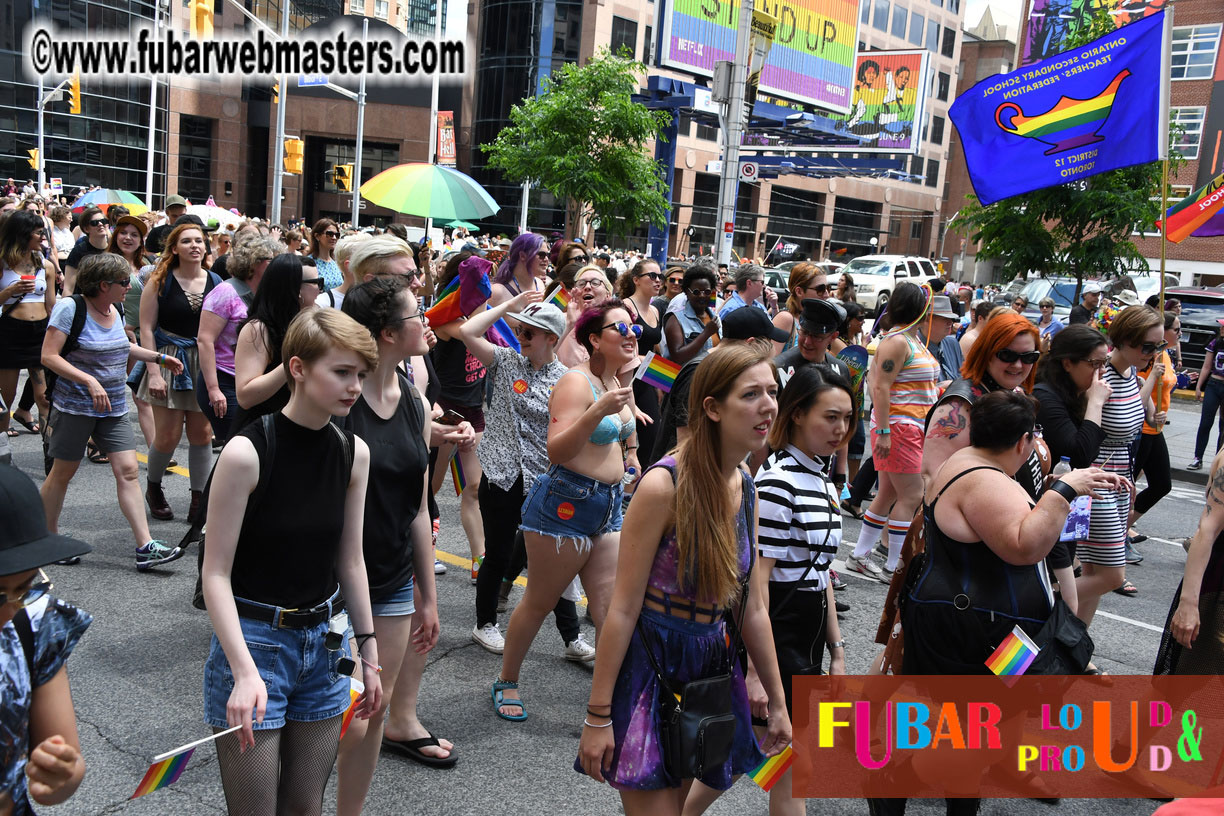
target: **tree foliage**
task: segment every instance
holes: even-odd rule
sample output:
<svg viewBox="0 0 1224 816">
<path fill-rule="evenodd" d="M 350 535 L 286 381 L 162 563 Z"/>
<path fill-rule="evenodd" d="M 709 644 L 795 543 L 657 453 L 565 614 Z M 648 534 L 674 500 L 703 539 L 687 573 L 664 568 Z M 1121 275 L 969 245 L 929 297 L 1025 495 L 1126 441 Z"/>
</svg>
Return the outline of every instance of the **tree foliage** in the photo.
<svg viewBox="0 0 1224 816">
<path fill-rule="evenodd" d="M 981 243 L 977 256 L 1000 260 L 1003 273 L 1009 278 L 1036 270 L 1045 275 L 1074 276 L 1080 284 L 1085 277 L 1101 277 L 1132 271 L 1149 271 L 1146 262 L 1131 238 L 1137 225 L 1151 225 L 1160 217 L 1161 163 L 1155 162 L 1121 169 L 1007 198 L 983 208 L 973 194 L 952 227 Z M 1067 39 L 1065 51 L 1110 33 L 1114 25 L 1108 13 L 1099 10 L 1086 26 Z M 1182 159 L 1170 150 L 1170 176 Z"/>
<path fill-rule="evenodd" d="M 597 216 L 608 231 L 623 236 L 647 220 L 662 228 L 667 225 L 668 192 L 663 169 L 647 151 L 648 141 L 664 138 L 662 130 L 669 123 L 671 113 L 650 110 L 632 100 L 645 66 L 624 55 L 614 55 L 604 49 L 586 65 L 567 64 L 543 81 L 542 93 L 513 107 L 509 116 L 511 125 L 501 131 L 495 141 L 480 148 L 488 154 L 490 166 L 500 169 L 512 182 L 533 181 L 567 203 L 569 231 L 577 232 Z"/>
</svg>

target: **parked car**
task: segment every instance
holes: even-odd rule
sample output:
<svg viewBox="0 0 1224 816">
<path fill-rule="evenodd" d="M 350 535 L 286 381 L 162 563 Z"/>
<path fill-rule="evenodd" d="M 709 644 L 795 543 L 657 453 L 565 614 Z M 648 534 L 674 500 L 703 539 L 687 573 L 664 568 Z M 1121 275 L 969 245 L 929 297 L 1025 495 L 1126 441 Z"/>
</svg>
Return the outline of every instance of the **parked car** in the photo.
<svg viewBox="0 0 1224 816">
<path fill-rule="evenodd" d="M 771 289 L 777 294 L 780 304 L 784 304 L 789 296 L 789 278 L 790 270 L 799 263 L 807 263 L 803 261 L 790 261 L 771 267 L 766 267 L 766 286 Z M 825 271 L 827 276 L 830 287 L 835 287 L 840 277 L 841 270 L 845 265 L 838 262 L 828 261 L 813 262 Z"/>
<path fill-rule="evenodd" d="M 1158 298 L 1160 289 L 1160 274 L 1157 269 L 1147 275 L 1134 274 L 1127 275 L 1133 284 L 1141 302 L 1148 303 L 1150 299 L 1153 305 L 1157 302 L 1152 298 Z M 1165 280 L 1166 293 L 1169 289 L 1180 287 L 1180 282 L 1178 276 L 1171 273 L 1165 273 Z"/>
<path fill-rule="evenodd" d="M 1054 316 L 1064 324 L 1068 323 L 1070 310 L 1078 301 L 1075 297 L 1077 285 L 1076 278 L 1059 276 L 1031 280 L 1018 292 L 1029 301 L 1023 314 L 1036 324 L 1040 319 L 1039 301 L 1048 296 L 1055 301 Z M 1104 296 L 1111 297 L 1123 290 L 1136 291 L 1135 284 L 1130 275 L 1108 280 L 1086 281 L 1083 283 L 1094 282 L 1100 284 Z M 1015 298 L 1014 294 L 1008 297 L 1004 304 L 1010 306 Z M 1139 295 L 1141 303 L 1143 298 Z"/>
<path fill-rule="evenodd" d="M 856 301 L 877 315 L 890 298 L 898 283 L 907 280 L 918 285 L 939 276 L 930 259 L 914 256 L 888 255 L 866 255 L 850 261 L 840 272 L 852 276 L 856 287 Z"/>
<path fill-rule="evenodd" d="M 1166 296 L 1178 299 L 1182 305 L 1180 320 L 1182 328 L 1181 350 L 1184 367 L 1196 372 L 1203 364 L 1205 345 L 1219 334 L 1219 319 L 1224 319 L 1224 290 L 1212 287 L 1166 287 Z"/>
</svg>

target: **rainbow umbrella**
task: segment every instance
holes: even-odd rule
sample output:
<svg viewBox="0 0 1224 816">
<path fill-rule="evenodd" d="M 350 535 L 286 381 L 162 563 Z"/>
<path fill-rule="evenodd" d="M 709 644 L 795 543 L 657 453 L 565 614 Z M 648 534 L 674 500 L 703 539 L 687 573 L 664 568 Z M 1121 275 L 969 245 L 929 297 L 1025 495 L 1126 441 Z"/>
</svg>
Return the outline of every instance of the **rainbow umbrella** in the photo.
<svg viewBox="0 0 1224 816">
<path fill-rule="evenodd" d="M 79 213 L 89 206 L 94 206 L 106 212 L 111 205 L 121 205 L 128 208 L 132 215 L 138 216 L 149 211 L 149 207 L 135 194 L 121 190 L 101 189 L 87 193 L 73 205 L 72 212 Z"/>
<path fill-rule="evenodd" d="M 472 178 L 451 168 L 427 163 L 407 163 L 385 170 L 360 186 L 360 194 L 372 203 L 401 213 L 443 221 L 477 220 L 494 215 L 500 208 L 490 195 Z"/>
</svg>

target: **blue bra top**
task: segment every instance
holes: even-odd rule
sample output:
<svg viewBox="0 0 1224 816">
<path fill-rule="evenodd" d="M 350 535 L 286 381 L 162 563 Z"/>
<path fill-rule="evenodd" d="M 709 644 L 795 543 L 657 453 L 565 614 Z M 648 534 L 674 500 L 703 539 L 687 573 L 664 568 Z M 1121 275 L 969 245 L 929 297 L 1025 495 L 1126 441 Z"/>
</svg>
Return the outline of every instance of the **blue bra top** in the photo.
<svg viewBox="0 0 1224 816">
<path fill-rule="evenodd" d="M 636 420 L 632 417 L 623 423 L 618 422 L 614 416 L 604 416 L 600 421 L 595 430 L 589 438 L 590 442 L 596 445 L 605 445 L 623 441 L 629 438 L 636 429 Z M 579 371 L 587 379 L 595 399 L 599 399 L 599 393 L 587 373 Z"/>
</svg>

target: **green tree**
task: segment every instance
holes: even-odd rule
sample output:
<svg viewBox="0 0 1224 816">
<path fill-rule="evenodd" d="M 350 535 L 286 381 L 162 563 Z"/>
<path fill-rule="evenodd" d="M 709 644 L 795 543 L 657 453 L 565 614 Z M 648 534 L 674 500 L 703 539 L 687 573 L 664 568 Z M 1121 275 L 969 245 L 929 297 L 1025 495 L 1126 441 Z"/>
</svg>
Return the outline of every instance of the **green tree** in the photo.
<svg viewBox="0 0 1224 816">
<path fill-rule="evenodd" d="M 1088 178 L 1007 198 L 985 207 L 972 195 L 966 196 L 969 202 L 952 228 L 970 235 L 972 241 L 981 241 L 978 257 L 998 259 L 1007 279 L 1036 270 L 1044 275 L 1065 275 L 1077 278 L 1077 294 L 1084 277 L 1107 276 L 1132 271 L 1148 271 L 1149 267 L 1131 238 L 1137 224 L 1150 226 L 1160 217 L 1161 163 L 1155 162 L 1102 173 Z M 1065 51 L 1106 35 L 1114 26 L 1108 13 L 1099 10 L 1086 26 L 1067 39 Z M 1170 176 L 1182 162 L 1180 156 L 1170 151 Z M 1170 132 L 1171 144 L 1177 136 Z"/>
<path fill-rule="evenodd" d="M 668 211 L 668 191 L 662 167 L 647 153 L 648 142 L 663 138 L 662 129 L 669 123 L 671 113 L 650 110 L 631 99 L 639 87 L 638 77 L 646 68 L 625 54 L 614 55 L 604 49 L 586 65 L 567 64 L 543 80 L 542 93 L 511 108 L 510 126 L 502 130 L 492 143 L 480 146 L 489 156 L 489 165 L 501 170 L 509 180 L 520 183 L 529 179 L 567 203 L 567 232 L 582 235 L 596 216 L 610 233 L 623 236 L 645 221 L 666 227 Z"/>
</svg>

